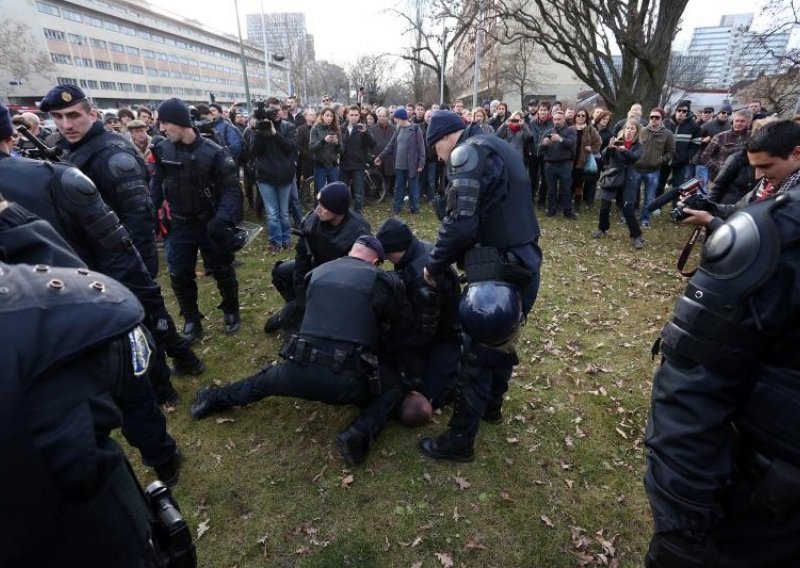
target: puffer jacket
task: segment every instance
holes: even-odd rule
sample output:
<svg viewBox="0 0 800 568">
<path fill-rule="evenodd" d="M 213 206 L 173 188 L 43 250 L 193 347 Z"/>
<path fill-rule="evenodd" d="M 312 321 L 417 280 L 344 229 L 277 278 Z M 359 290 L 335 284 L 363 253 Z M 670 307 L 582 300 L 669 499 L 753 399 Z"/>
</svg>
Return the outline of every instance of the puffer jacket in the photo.
<svg viewBox="0 0 800 568">
<path fill-rule="evenodd" d="M 343 150 L 342 139 L 341 133 L 338 133 L 338 141 L 335 143 L 329 143 L 325 141 L 325 137 L 330 134 L 337 134 L 333 129 L 322 124 L 316 124 L 311 128 L 309 146 L 312 159 L 316 165 L 322 165 L 327 167 L 339 164 L 339 158 Z"/>
</svg>

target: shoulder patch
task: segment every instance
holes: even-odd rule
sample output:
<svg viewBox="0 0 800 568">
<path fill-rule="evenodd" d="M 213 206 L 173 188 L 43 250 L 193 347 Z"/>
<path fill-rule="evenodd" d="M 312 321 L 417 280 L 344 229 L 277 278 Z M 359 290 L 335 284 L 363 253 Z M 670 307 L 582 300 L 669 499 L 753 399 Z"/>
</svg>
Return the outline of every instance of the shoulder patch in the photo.
<svg viewBox="0 0 800 568">
<path fill-rule="evenodd" d="M 141 327 L 137 325 L 128 335 L 131 351 L 131 358 L 132 368 L 134 376 L 139 377 L 144 376 L 149 368 L 152 351 L 149 344 L 146 336 Z"/>
</svg>

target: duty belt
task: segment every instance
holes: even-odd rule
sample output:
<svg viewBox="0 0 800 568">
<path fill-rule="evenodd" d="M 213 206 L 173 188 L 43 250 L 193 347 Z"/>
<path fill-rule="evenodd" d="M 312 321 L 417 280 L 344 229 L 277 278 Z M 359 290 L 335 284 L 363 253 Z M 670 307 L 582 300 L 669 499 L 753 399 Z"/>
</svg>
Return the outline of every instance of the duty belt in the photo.
<svg viewBox="0 0 800 568">
<path fill-rule="evenodd" d="M 190 224 L 197 224 L 195 225 L 203 224 L 212 219 L 214 217 L 209 213 L 203 213 L 198 215 L 192 216 L 186 216 L 178 215 L 174 213 L 170 213 L 170 217 L 172 221 L 178 221 L 179 223 Z"/>
<path fill-rule="evenodd" d="M 360 359 L 354 347 L 347 349 L 334 349 L 333 353 L 323 351 L 317 348 L 313 342 L 294 334 L 280 351 L 280 355 L 285 359 L 299 363 L 312 363 L 330 367 L 336 373 L 347 370 L 359 373 L 362 369 Z"/>
</svg>

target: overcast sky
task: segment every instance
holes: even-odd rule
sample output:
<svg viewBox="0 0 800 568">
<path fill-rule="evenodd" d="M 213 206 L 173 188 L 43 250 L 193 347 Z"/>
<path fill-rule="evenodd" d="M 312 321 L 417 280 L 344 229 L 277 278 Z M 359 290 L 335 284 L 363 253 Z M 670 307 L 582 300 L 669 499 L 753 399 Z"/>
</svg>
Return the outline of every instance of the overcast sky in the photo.
<svg viewBox="0 0 800 568">
<path fill-rule="evenodd" d="M 407 0 L 367 0 L 359 2 L 339 2 L 316 0 L 292 0 L 285 2 L 265 0 L 263 4 L 264 13 L 289 11 L 305 13 L 308 32 L 314 35 L 316 58 L 343 64 L 351 63 L 361 54 L 399 53 L 409 40 L 409 36 L 403 36 L 402 32 L 406 29 L 402 20 L 395 15 L 387 13 L 388 9 L 406 10 Z M 718 25 L 721 15 L 754 12 L 757 16 L 763 6 L 764 0 L 689 0 L 683 19 L 682 29 L 673 48 L 680 50 L 688 47 L 693 27 Z M 215 3 L 213 8 L 199 8 L 198 0 L 171 0 L 160 5 L 168 6 L 173 13 L 196 19 L 215 29 L 235 35 L 237 31 L 233 0 L 224 0 Z M 261 13 L 260 0 L 239 0 L 239 12 L 242 23 L 242 35 L 246 38 L 245 14 Z"/>
</svg>

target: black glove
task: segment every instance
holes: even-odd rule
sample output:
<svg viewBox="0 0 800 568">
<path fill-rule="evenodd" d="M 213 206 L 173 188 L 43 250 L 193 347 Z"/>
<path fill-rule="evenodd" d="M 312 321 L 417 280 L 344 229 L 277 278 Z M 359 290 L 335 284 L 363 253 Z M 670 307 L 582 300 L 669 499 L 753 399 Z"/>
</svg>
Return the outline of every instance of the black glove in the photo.
<svg viewBox="0 0 800 568">
<path fill-rule="evenodd" d="M 712 568 L 717 566 L 718 556 L 713 543 L 706 533 L 685 531 L 674 531 L 665 533 L 657 533 L 653 535 L 645 560 L 645 568 Z"/>
<path fill-rule="evenodd" d="M 215 218 L 207 223 L 207 234 L 211 243 L 214 248 L 223 253 L 232 253 L 242 248 L 246 241 L 246 233 L 236 228 L 234 224 L 229 221 L 217 218 Z"/>
</svg>

